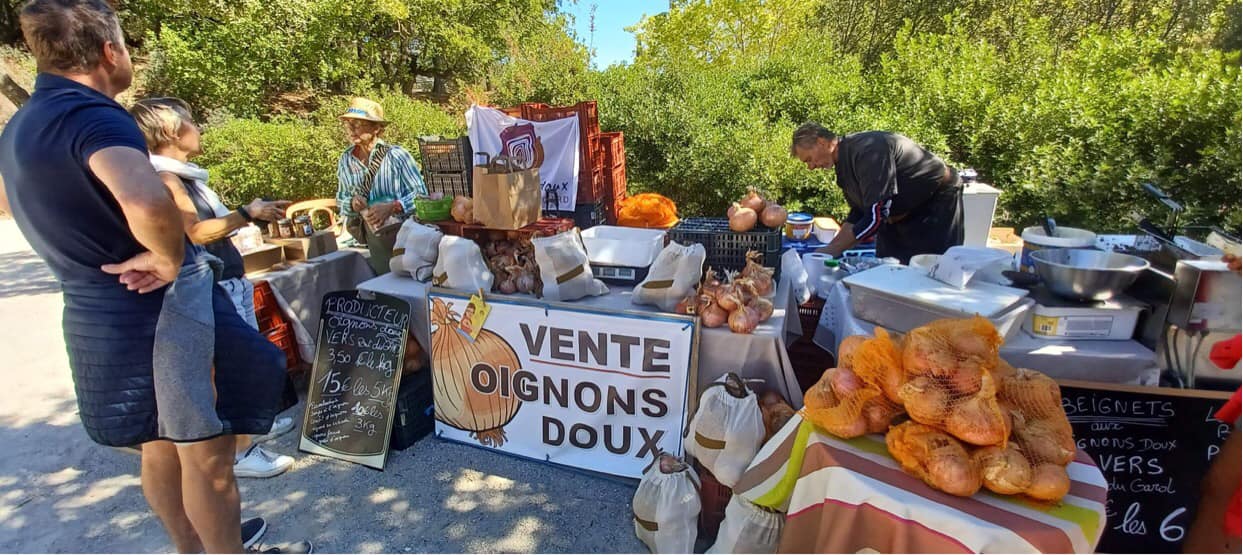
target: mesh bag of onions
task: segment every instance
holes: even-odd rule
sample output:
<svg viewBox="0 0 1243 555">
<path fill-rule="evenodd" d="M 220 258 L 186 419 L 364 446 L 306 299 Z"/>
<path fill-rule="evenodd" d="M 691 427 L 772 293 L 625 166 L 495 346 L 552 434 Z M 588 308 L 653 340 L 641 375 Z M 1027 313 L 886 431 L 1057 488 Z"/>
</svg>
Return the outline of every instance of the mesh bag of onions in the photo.
<svg viewBox="0 0 1243 555">
<path fill-rule="evenodd" d="M 982 485 L 982 478 L 979 469 L 962 443 L 942 430 L 913 421 L 908 421 L 890 429 L 885 438 L 889 453 L 897 460 L 904 470 L 922 480 L 931 487 L 953 495 L 964 496 L 974 495 Z"/>
<path fill-rule="evenodd" d="M 603 281 L 595 278 L 588 262 L 588 256 L 577 229 L 569 231 L 548 237 L 535 237 L 531 241 L 535 248 L 535 257 L 539 267 L 541 280 L 543 284 L 543 297 L 553 301 L 570 301 L 589 296 L 606 295 L 610 291 Z"/>
<path fill-rule="evenodd" d="M 1054 380 L 1039 372 L 1026 369 L 1019 369 L 1000 376 L 1000 398 L 1013 423 L 1013 432 L 1005 453 L 1005 460 L 1001 461 L 995 449 L 979 456 L 989 489 L 1001 493 L 1022 493 L 1041 501 L 1058 501 L 1069 492 L 1070 479 L 1065 467 L 1075 458 L 1076 447 L 1071 426 L 1061 405 L 1060 389 Z M 989 473 L 1004 477 L 995 486 L 987 480 Z M 1023 478 L 1030 474 L 1030 483 Z"/>
<path fill-rule="evenodd" d="M 726 506 L 725 515 L 715 542 L 706 552 L 714 554 L 740 554 L 753 553 L 757 554 L 776 553 L 779 546 L 785 515 L 770 509 L 754 504 L 735 494 Z"/>
<path fill-rule="evenodd" d="M 632 500 L 634 528 L 637 537 L 654 553 L 692 553 L 697 536 L 697 522 L 701 507 L 698 476 L 685 462 L 669 454 L 661 453 L 645 471 Z"/>
<path fill-rule="evenodd" d="M 723 376 L 706 388 L 701 396 L 699 407 L 686 432 L 690 440 L 686 444 L 686 452 L 700 461 L 717 479 L 723 485 L 732 488 L 737 482 L 763 444 L 765 433 L 765 425 L 757 397 L 736 374 L 731 372 Z"/>
<path fill-rule="evenodd" d="M 903 365 L 909 379 L 898 391 L 897 395 L 910 417 L 916 421 L 945 431 L 966 443 L 977 446 L 1002 445 L 1010 435 L 1011 422 L 997 399 L 997 380 L 993 373 L 999 361 L 997 353 L 1002 341 L 990 321 L 977 317 L 966 320 L 939 320 L 911 331 L 904 339 Z"/>
</svg>

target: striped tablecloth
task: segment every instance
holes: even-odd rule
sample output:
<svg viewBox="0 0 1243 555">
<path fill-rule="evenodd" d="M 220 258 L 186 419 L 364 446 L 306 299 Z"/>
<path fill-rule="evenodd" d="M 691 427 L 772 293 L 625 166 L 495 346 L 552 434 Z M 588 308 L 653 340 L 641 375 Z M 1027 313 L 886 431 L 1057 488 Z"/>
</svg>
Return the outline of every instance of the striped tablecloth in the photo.
<svg viewBox="0 0 1243 555">
<path fill-rule="evenodd" d="M 904 472 L 887 452 L 882 435 L 844 440 L 819 432 L 797 415 L 761 450 L 733 492 L 754 503 L 788 513 L 779 550 L 783 553 L 852 553 L 870 549 L 885 553 L 957 553 L 961 552 L 1002 553 L 1093 553 L 1104 527 L 1107 484 L 1100 470 L 1082 450 L 1068 469 L 1072 480 L 1071 492 L 1060 504 L 1051 505 L 983 491 L 968 499 L 936 491 Z"/>
</svg>

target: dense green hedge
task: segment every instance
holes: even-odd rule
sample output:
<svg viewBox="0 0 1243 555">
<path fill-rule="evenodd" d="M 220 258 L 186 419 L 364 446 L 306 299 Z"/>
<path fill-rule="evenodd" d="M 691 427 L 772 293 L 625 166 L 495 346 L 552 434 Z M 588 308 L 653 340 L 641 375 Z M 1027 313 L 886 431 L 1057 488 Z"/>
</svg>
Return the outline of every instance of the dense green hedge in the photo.
<svg viewBox="0 0 1243 555">
<path fill-rule="evenodd" d="M 336 188 L 336 162 L 348 144 L 337 117 L 344 112 L 349 98 L 329 98 L 308 118 L 287 118 L 266 122 L 250 119 L 231 119 L 209 126 L 204 133 L 204 153 L 197 162 L 210 170 L 213 186 L 231 202 L 240 202 L 257 197 L 280 198 L 295 200 L 334 197 Z M 425 135 L 458 136 L 463 133 L 463 124 L 438 106 L 395 94 L 370 95 L 381 103 L 390 122 L 384 136 L 387 141 L 406 147 L 418 159 L 417 137 Z"/>
<path fill-rule="evenodd" d="M 687 214 L 718 214 L 748 186 L 757 185 L 794 208 L 841 216 L 846 209 L 830 172 L 807 171 L 787 153 L 791 131 L 802 121 L 817 120 L 841 134 L 878 128 L 905 133 L 959 166 L 973 166 L 1003 191 L 998 222 L 1018 226 L 1030 225 L 1046 213 L 1065 223 L 1109 232 L 1135 229 L 1126 216 L 1133 210 L 1164 217 L 1160 207 L 1140 193 L 1141 182 L 1156 182 L 1189 206 L 1188 222 L 1220 224 L 1237 229 L 1240 221 L 1240 53 L 1177 47 L 1124 32 L 1086 35 L 1070 46 L 1053 44 L 1044 21 L 1017 23 L 1006 44 L 989 43 L 959 25 L 942 34 L 899 34 L 894 49 L 871 68 L 813 37 L 766 59 L 725 64 L 698 64 L 666 59 L 638 59 L 634 65 L 612 67 L 598 75 L 590 93 L 599 98 L 603 127 L 625 131 L 631 190 L 654 190 L 672 197 Z"/>
</svg>

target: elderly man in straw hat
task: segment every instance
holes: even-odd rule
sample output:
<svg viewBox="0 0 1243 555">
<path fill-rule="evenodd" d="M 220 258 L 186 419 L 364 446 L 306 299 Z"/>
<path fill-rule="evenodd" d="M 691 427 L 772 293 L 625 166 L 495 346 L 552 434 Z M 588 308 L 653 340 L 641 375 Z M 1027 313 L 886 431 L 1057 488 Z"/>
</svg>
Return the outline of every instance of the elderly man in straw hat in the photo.
<svg viewBox="0 0 1243 555">
<path fill-rule="evenodd" d="M 405 216 L 414 212 L 413 200 L 418 196 L 427 194 L 427 189 L 411 154 L 399 146 L 389 144 L 379 139 L 388 123 L 380 103 L 364 98 L 354 98 L 346 112 L 340 116 L 351 144 L 340 156 L 338 167 L 339 186 L 337 195 L 338 209 L 349 233 L 370 250 L 370 263 L 377 274 L 387 273 L 398 228 Z"/>
</svg>

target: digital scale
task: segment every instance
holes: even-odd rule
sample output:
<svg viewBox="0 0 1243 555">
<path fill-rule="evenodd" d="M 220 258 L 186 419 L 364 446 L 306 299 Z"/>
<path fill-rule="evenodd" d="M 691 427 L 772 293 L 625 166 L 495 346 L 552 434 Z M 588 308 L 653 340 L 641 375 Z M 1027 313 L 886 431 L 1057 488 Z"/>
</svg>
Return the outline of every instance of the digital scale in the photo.
<svg viewBox="0 0 1243 555">
<path fill-rule="evenodd" d="M 1150 307 L 1146 304 L 1126 295 L 1118 295 L 1109 300 L 1092 302 L 1075 301 L 1055 295 L 1042 286 L 1035 286 L 1030 291 L 1030 296 L 1035 302 L 1023 324 L 1023 329 L 1034 337 L 1049 339 L 1100 340 L 1132 340 L 1140 315 Z"/>
</svg>

